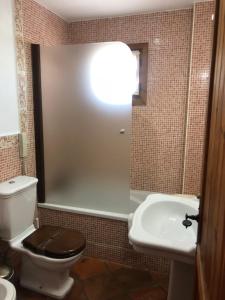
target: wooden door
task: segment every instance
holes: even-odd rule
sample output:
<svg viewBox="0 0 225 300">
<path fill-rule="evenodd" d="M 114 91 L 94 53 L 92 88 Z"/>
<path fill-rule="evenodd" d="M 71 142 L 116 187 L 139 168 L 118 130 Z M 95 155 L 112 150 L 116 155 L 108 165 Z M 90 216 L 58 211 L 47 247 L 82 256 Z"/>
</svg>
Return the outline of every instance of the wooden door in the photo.
<svg viewBox="0 0 225 300">
<path fill-rule="evenodd" d="M 216 41 L 214 55 L 215 56 L 211 86 L 210 99 L 210 105 L 211 109 L 208 151 L 202 201 L 200 211 L 201 214 L 200 235 L 199 243 L 197 249 L 197 295 L 196 299 L 201 300 L 225 300 L 225 0 L 217 1 Z"/>
</svg>

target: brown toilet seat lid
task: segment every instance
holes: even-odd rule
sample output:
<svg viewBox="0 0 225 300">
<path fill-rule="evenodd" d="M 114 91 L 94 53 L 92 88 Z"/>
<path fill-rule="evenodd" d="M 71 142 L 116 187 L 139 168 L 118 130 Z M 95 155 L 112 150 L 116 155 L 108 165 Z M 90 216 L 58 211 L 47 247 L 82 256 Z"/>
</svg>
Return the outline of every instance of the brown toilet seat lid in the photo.
<svg viewBox="0 0 225 300">
<path fill-rule="evenodd" d="M 57 259 L 68 258 L 74 256 L 82 252 L 85 248 L 86 243 L 85 239 L 81 233 L 75 230 L 66 229 L 58 227 L 50 226 L 42 226 L 27 237 L 22 242 L 24 247 L 32 251 L 32 252 L 52 258 L 59 258 Z"/>
</svg>

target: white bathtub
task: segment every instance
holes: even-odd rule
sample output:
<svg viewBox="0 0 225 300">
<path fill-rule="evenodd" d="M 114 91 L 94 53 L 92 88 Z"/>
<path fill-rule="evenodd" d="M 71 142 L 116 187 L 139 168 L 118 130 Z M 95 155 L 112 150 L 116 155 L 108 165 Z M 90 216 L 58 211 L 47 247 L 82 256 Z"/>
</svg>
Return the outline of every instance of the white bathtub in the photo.
<svg viewBox="0 0 225 300">
<path fill-rule="evenodd" d="M 104 218 L 120 220 L 124 221 L 128 221 L 128 218 L 129 214 L 134 212 L 141 202 L 143 202 L 148 195 L 152 193 L 148 191 L 131 190 L 130 193 L 130 201 L 127 209 L 127 213 L 122 213 L 106 211 L 106 210 L 95 209 L 91 209 L 84 207 L 80 207 L 82 203 L 73 203 L 73 207 L 72 205 L 64 205 L 57 203 L 38 203 L 38 207 L 51 209 L 56 210 L 71 212 L 79 214 L 83 214 L 88 215 L 100 217 Z"/>
</svg>

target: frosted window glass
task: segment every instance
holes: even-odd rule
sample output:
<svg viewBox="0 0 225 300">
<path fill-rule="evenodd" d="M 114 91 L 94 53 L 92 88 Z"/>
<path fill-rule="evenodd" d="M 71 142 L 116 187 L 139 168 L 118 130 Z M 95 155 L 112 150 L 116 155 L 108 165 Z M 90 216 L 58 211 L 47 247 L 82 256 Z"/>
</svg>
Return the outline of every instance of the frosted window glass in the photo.
<svg viewBox="0 0 225 300">
<path fill-rule="evenodd" d="M 140 51 L 138 50 L 133 50 L 132 53 L 134 57 L 136 65 L 135 80 L 135 89 L 133 95 L 138 95 L 140 94 L 140 90 L 138 89 L 140 89 L 139 85 L 140 81 L 139 80 L 140 64 Z"/>
</svg>

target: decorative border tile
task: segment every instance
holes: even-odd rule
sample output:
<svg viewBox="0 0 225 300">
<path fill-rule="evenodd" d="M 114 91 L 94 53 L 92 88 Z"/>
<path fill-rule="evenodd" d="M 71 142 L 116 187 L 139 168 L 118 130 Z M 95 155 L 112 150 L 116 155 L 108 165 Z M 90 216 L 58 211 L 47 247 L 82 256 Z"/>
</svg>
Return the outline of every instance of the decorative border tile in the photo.
<svg viewBox="0 0 225 300">
<path fill-rule="evenodd" d="M 18 135 L 11 135 L 13 136 L 0 137 L 0 150 L 9 148 L 13 148 L 17 146 L 18 144 Z"/>
</svg>

